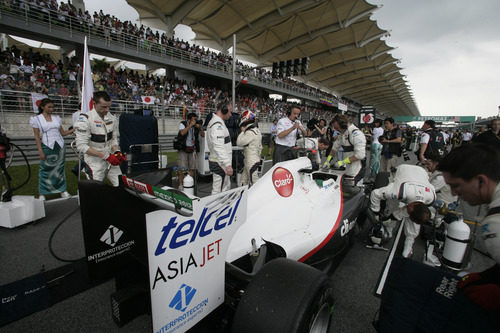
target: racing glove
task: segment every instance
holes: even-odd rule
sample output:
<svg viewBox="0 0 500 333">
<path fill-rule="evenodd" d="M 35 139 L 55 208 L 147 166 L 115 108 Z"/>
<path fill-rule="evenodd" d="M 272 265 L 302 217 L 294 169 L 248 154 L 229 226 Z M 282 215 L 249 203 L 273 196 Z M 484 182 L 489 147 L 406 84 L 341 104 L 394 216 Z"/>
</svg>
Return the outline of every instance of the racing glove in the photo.
<svg viewBox="0 0 500 333">
<path fill-rule="evenodd" d="M 500 304 L 498 300 L 500 296 L 500 286 L 493 281 L 488 276 L 488 271 L 496 269 L 493 268 L 481 273 L 472 273 L 464 276 L 458 284 L 458 288 L 472 301 L 481 307 L 487 310 L 493 310 L 497 311 L 500 310 Z M 482 275 L 485 274 L 486 278 Z"/>
<path fill-rule="evenodd" d="M 328 168 L 330 166 L 330 162 L 332 158 L 332 157 L 333 156 L 329 155 L 323 165 L 324 168 Z"/>
<path fill-rule="evenodd" d="M 336 162 L 336 166 L 339 167 L 341 167 L 347 164 L 350 164 L 351 162 L 349 158 L 350 157 L 346 157 L 344 160 L 338 161 Z"/>
<path fill-rule="evenodd" d="M 124 154 L 119 150 L 118 150 L 113 153 L 121 162 L 120 165 L 124 162 L 126 161 L 126 154 Z"/>
<path fill-rule="evenodd" d="M 117 166 L 122 164 L 122 160 L 119 158 L 114 154 L 109 154 L 105 159 L 107 162 L 114 166 Z"/>
</svg>

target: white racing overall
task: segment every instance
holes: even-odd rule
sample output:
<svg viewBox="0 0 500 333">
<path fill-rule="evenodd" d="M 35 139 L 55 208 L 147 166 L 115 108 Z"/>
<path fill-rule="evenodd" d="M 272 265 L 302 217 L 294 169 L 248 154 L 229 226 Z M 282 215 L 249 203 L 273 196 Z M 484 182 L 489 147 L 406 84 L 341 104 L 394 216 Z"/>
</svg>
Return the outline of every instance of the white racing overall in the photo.
<svg viewBox="0 0 500 333">
<path fill-rule="evenodd" d="M 76 147 L 79 152 L 84 154 L 84 160 L 92 171 L 92 179 L 96 180 L 103 181 L 107 173 L 107 177 L 114 186 L 118 186 L 118 176 L 122 174 L 119 166 L 111 166 L 105 159 L 87 154 L 87 150 L 91 148 L 107 154 L 115 153 L 112 147 L 118 145 L 117 136 L 118 124 L 115 117 L 108 112 L 103 120 L 94 109 L 86 113 L 81 113 L 75 124 L 76 142 Z"/>
</svg>

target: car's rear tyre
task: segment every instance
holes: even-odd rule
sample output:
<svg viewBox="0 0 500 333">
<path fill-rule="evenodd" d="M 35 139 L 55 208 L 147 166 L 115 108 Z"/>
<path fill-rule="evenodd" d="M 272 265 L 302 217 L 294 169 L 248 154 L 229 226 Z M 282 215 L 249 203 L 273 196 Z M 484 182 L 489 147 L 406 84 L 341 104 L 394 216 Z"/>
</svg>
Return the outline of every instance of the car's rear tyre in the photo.
<svg viewBox="0 0 500 333">
<path fill-rule="evenodd" d="M 235 333 L 278 332 L 289 333 L 300 332 L 323 333 L 328 332 L 333 308 L 333 292 L 331 282 L 327 275 L 311 266 L 284 258 L 278 258 L 267 263 L 252 280 L 241 299 L 236 310 L 231 331 Z"/>
</svg>

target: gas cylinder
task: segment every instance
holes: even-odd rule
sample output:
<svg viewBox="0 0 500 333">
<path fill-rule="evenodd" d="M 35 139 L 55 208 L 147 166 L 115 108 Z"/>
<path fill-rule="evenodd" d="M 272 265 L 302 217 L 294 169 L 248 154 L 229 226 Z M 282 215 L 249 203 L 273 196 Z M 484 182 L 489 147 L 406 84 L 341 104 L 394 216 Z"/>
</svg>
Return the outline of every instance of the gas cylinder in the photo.
<svg viewBox="0 0 500 333">
<path fill-rule="evenodd" d="M 193 177 L 191 177 L 189 173 L 187 173 L 184 178 L 183 181 L 184 192 L 189 195 L 194 196 L 194 181 Z"/>
<path fill-rule="evenodd" d="M 470 241 L 470 229 L 468 225 L 463 221 L 463 218 L 460 218 L 456 221 L 450 223 L 447 229 L 447 233 L 443 253 L 443 263 L 450 268 L 455 269 L 460 269 L 462 266 L 464 258 L 468 245 Z"/>
</svg>

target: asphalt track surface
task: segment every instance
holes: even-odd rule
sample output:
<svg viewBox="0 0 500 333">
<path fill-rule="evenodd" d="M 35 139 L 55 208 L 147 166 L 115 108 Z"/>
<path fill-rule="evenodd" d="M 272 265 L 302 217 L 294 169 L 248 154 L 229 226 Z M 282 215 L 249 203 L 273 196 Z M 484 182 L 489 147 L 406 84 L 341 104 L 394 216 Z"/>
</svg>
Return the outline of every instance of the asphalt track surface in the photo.
<svg viewBox="0 0 500 333">
<path fill-rule="evenodd" d="M 364 237 L 359 234 L 353 245 L 331 277 L 334 286 L 335 304 L 331 332 L 375 332 L 372 322 L 380 305 L 380 300 L 374 294 L 378 279 L 386 260 L 388 252 L 368 249 L 364 245 Z M 119 329 L 111 318 L 110 294 L 115 291 L 114 281 L 111 280 L 64 300 L 46 309 L 0 327 L 0 332 L 77 332 L 86 333 L 115 332 L 119 333 L 152 332 L 151 318 L 149 315 L 141 315 Z M 52 257 L 48 249 L 48 238 L 58 223 L 72 211 L 79 207 L 76 198 L 46 202 L 46 218 L 14 229 L 0 228 L 0 258 L 2 266 L 0 273 L 0 286 L 41 272 L 63 266 L 63 263 Z M 77 212 L 59 230 L 54 238 L 54 250 L 58 255 L 67 259 L 76 259 L 84 256 L 84 247 L 80 216 Z M 478 271 L 490 266 L 491 261 L 475 251 L 472 256 L 470 271 Z M 417 241 L 413 258 L 420 261 L 423 256 L 423 243 Z M 477 208 L 469 208 L 469 216 L 475 215 Z"/>
</svg>

